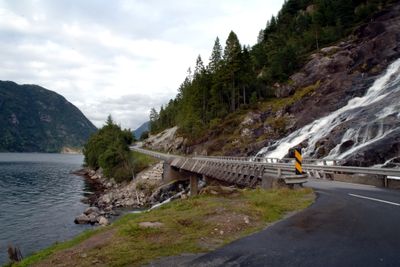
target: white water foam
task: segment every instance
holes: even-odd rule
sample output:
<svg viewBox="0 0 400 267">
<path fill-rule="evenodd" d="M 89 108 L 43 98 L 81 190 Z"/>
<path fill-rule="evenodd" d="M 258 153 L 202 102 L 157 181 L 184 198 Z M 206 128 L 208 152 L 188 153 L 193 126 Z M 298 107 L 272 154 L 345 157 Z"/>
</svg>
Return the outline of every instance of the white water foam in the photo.
<svg viewBox="0 0 400 267">
<path fill-rule="evenodd" d="M 309 155 L 315 148 L 317 141 L 324 137 L 329 135 L 334 128 L 345 121 L 352 119 L 352 111 L 369 106 L 383 99 L 395 91 L 400 91 L 400 86 L 394 86 L 400 82 L 400 59 L 398 59 L 387 68 L 386 73 L 376 80 L 368 90 L 364 96 L 351 99 L 345 106 L 332 113 L 309 124 L 273 144 L 275 148 L 271 152 L 271 147 L 265 147 L 258 152 L 257 156 L 262 156 L 276 158 L 282 158 L 287 154 L 289 149 L 305 141 L 309 143 L 304 152 L 305 156 Z M 378 133 L 372 135 L 369 133 L 372 129 L 362 127 L 355 129 L 350 128 L 344 135 L 341 142 L 331 151 L 327 158 L 337 157 L 338 158 L 343 158 L 357 150 L 379 140 L 396 129 L 385 129 L 384 125 L 381 123 Z M 399 112 L 397 117 L 400 117 L 400 107 L 398 103 L 391 106 L 387 107 L 380 112 L 376 114 L 376 122 L 391 114 Z M 348 150 L 339 155 L 339 148 L 342 143 L 349 139 L 356 140 L 355 144 Z"/>
</svg>

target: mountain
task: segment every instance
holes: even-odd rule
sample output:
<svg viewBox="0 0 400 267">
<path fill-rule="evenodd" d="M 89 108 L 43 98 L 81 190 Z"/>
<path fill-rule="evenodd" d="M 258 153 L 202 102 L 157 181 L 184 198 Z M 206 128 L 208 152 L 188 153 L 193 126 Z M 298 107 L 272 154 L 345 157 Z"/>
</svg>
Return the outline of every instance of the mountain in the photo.
<svg viewBox="0 0 400 267">
<path fill-rule="evenodd" d="M 217 67 L 210 65 L 204 69 L 199 59 L 194 75 L 188 76 L 180 88 L 178 97 L 161 108 L 159 114 L 154 114 L 151 126 L 154 134 L 175 125 L 180 127 L 175 140 L 170 142 L 169 151 L 178 148 L 179 152 L 213 155 L 256 155 L 270 157 L 285 157 L 290 147 L 301 146 L 305 157 L 342 159 L 342 164 L 366 166 L 378 165 L 395 166 L 400 163 L 400 105 L 400 48 L 400 3 L 396 1 L 331 1 L 309 0 L 303 1 L 287 0 L 277 17 L 272 18 L 260 35 L 259 41 L 256 45 L 237 51 L 231 49 L 229 36 L 224 51 L 224 57 L 219 59 Z M 221 54 L 222 48 L 216 44 L 212 55 Z"/>
<path fill-rule="evenodd" d="M 134 135 L 137 140 L 139 140 L 143 132 L 149 131 L 150 122 L 148 121 L 144 123 L 139 127 L 135 130 L 133 132 Z"/>
<path fill-rule="evenodd" d="M 62 96 L 56 93 L 36 85 L 19 85 L 10 81 L 0 81 L 0 151 L 19 152 L 60 152 L 64 149 L 82 147 L 90 135 L 96 131 L 96 127 L 87 119 L 79 109 L 69 102 Z"/>
</svg>

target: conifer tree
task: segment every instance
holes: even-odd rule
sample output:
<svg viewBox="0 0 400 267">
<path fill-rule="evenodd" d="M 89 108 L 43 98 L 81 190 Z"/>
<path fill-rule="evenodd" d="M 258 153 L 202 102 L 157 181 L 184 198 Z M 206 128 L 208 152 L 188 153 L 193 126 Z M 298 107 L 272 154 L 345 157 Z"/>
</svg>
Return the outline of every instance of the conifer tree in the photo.
<svg viewBox="0 0 400 267">
<path fill-rule="evenodd" d="M 204 64 L 200 55 L 199 54 L 196 60 L 196 64 L 194 73 L 194 77 L 198 77 L 198 76 L 203 74 L 205 70 Z"/>
<path fill-rule="evenodd" d="M 212 50 L 212 52 L 210 58 L 210 63 L 209 61 L 208 69 L 213 73 L 218 69 L 221 63 L 222 57 L 222 47 L 221 45 L 218 37 L 217 36 Z"/>
<path fill-rule="evenodd" d="M 226 76 L 227 84 L 229 84 L 229 89 L 231 93 L 230 98 L 230 110 L 233 111 L 236 109 L 235 101 L 236 89 L 235 78 L 236 80 L 236 75 L 240 68 L 240 64 L 241 46 L 237 36 L 232 30 L 227 39 L 223 57 Z"/>
</svg>

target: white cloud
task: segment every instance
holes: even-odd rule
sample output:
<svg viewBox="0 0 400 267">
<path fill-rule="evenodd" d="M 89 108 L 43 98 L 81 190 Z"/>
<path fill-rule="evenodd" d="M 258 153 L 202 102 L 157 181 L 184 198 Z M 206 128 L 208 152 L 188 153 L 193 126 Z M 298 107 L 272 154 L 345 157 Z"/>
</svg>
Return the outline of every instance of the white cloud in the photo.
<svg viewBox="0 0 400 267">
<path fill-rule="evenodd" d="M 99 127 L 109 113 L 124 127 L 135 128 L 148 119 L 148 113 L 151 107 L 158 107 L 174 97 L 180 84 L 185 77 L 187 68 L 193 65 L 198 54 L 207 62 L 215 37 L 219 35 L 222 44 L 231 30 L 236 32 L 242 44 L 254 44 L 260 29 L 264 27 L 271 15 L 276 14 L 284 0 L 267 1 L 261 0 L 246 1 L 242 0 L 199 0 L 195 1 L 131 0 L 108 1 L 104 0 L 66 0 L 62 1 L 42 0 L 30 0 L 10 1 L 0 0 L 0 49 L 8 53 L 0 53 L 0 79 L 21 83 L 38 84 L 63 95 L 83 111 L 86 116 Z"/>
</svg>

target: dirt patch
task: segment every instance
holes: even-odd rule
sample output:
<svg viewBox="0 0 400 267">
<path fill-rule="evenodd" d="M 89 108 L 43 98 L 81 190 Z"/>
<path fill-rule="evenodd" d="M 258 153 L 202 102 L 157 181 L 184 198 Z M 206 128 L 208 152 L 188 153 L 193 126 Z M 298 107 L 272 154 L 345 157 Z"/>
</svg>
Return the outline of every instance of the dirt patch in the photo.
<svg viewBox="0 0 400 267">
<path fill-rule="evenodd" d="M 102 247 L 109 243 L 116 233 L 116 229 L 110 229 L 110 230 L 97 234 L 89 238 L 76 246 L 72 248 L 61 251 L 56 253 L 49 258 L 37 264 L 33 265 L 38 267 L 63 266 L 80 266 L 80 261 L 87 257 L 87 252 L 90 250 Z M 101 262 L 97 262 L 93 265 L 101 266 L 97 264 Z"/>
<path fill-rule="evenodd" d="M 247 228 L 255 227 L 260 225 L 260 221 L 245 214 L 228 211 L 230 212 L 225 211 L 225 212 L 218 214 L 212 215 L 205 219 L 205 222 L 214 225 L 211 235 L 223 239 L 236 234 Z"/>
</svg>

